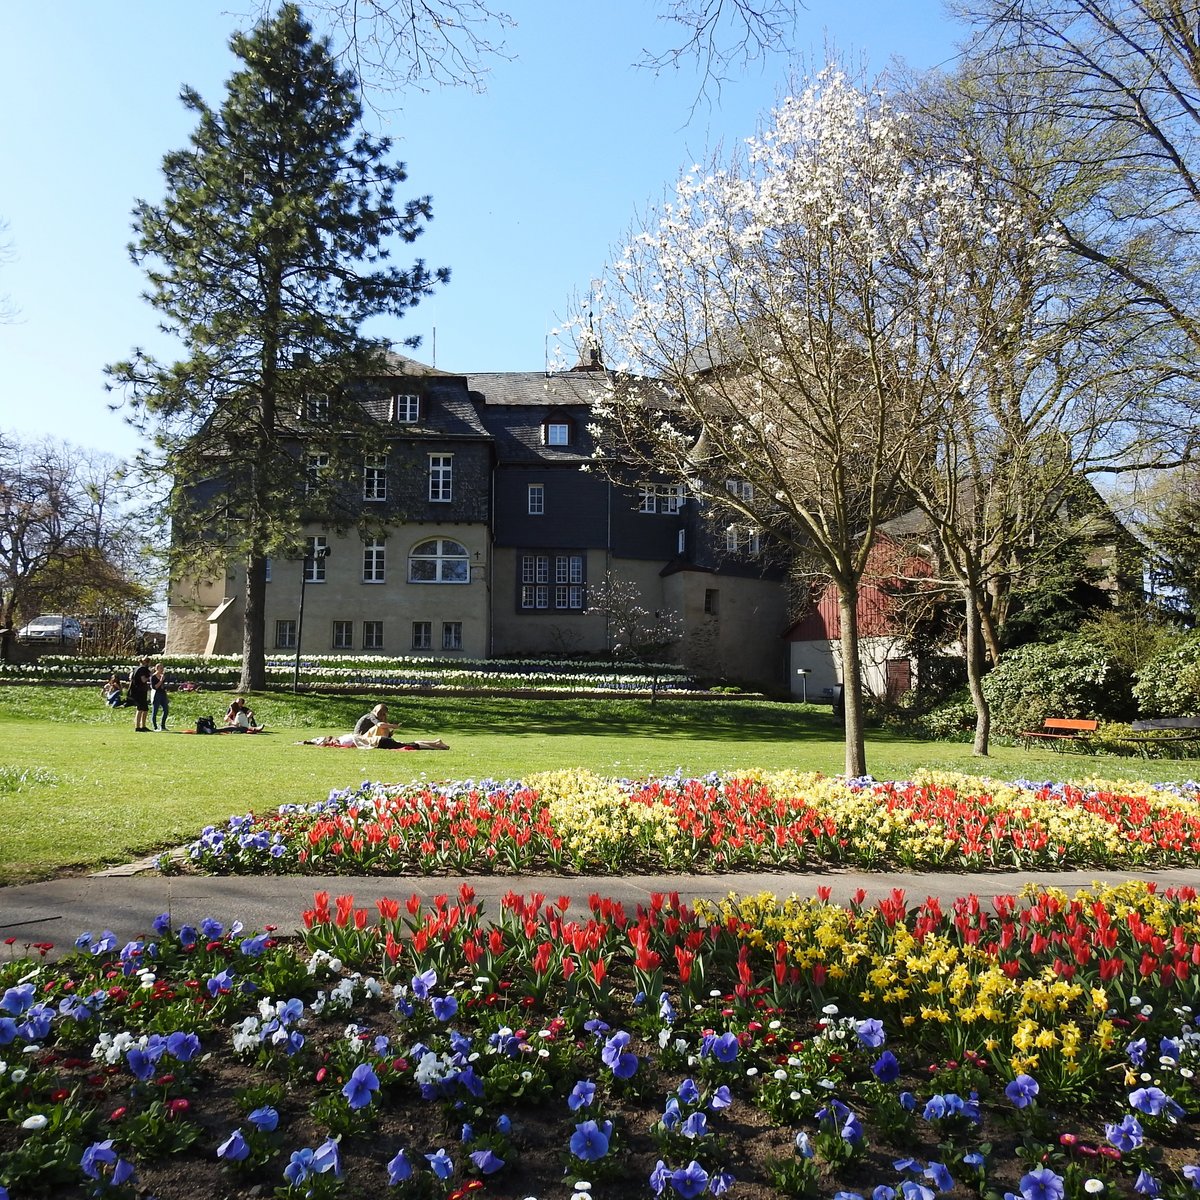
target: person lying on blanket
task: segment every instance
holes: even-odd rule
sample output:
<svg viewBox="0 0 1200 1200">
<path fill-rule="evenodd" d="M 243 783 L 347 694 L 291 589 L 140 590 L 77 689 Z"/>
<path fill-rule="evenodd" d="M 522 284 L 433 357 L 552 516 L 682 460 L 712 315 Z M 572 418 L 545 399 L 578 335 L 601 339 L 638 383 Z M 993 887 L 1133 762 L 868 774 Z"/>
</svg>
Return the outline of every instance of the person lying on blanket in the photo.
<svg viewBox="0 0 1200 1200">
<path fill-rule="evenodd" d="M 393 737 L 394 727 L 386 722 L 378 722 L 365 734 L 354 733 L 324 736 L 304 740 L 301 744 L 322 746 L 353 747 L 368 749 L 450 749 L 442 739 L 424 739 L 400 742 Z"/>
</svg>

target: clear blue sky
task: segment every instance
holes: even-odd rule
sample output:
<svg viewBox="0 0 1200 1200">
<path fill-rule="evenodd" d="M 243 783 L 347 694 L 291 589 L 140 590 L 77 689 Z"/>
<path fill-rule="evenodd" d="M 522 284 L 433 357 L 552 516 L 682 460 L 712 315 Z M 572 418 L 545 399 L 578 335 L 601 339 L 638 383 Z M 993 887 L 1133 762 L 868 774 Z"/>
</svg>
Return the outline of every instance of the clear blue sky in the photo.
<svg viewBox="0 0 1200 1200">
<path fill-rule="evenodd" d="M 691 111 L 699 80 L 689 64 L 663 77 L 631 67 L 643 48 L 663 49 L 668 33 L 640 0 L 517 0 L 505 6 L 518 23 L 506 36 L 513 62 L 495 61 L 486 94 L 443 89 L 399 97 L 400 110 L 374 118 L 376 130 L 391 135 L 409 171 L 408 195 L 431 194 L 436 218 L 413 249 L 431 266 L 450 266 L 450 286 L 401 320 L 373 325 L 370 332 L 397 341 L 418 333 L 424 342 L 416 357 L 461 372 L 542 369 L 548 333 L 600 270 L 634 217 L 686 168 L 718 146 L 746 137 L 803 65 L 824 62 L 826 44 L 879 70 L 895 55 L 919 70 L 950 61 L 964 32 L 944 15 L 940 0 L 810 0 L 795 39 L 803 60 L 758 66 Z M 162 154 L 185 144 L 193 122 L 177 99 L 185 81 L 216 108 L 233 65 L 227 37 L 248 21 L 217 1 L 124 0 L 120 5 L 25 3 L 5 6 L 5 62 L 0 77 L 0 206 L 15 261 L 0 264 L 0 291 L 18 311 L 14 323 L 0 324 L 0 427 L 28 438 L 48 434 L 82 446 L 128 456 L 139 443 L 104 391 L 102 368 L 141 344 L 170 360 L 177 345 L 156 334 L 156 314 L 141 300 L 142 274 L 128 260 L 129 213 L 135 198 L 160 199 Z"/>
</svg>

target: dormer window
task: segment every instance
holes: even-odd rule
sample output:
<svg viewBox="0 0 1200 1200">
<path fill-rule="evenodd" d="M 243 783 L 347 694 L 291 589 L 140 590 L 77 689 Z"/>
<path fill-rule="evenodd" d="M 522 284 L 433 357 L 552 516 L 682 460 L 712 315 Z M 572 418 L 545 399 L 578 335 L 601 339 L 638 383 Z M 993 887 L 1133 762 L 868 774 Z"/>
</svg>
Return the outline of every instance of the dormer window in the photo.
<svg viewBox="0 0 1200 1200">
<path fill-rule="evenodd" d="M 404 424 L 414 424 L 420 421 L 420 396 L 411 394 L 395 394 L 392 398 L 392 419 L 395 423 Z"/>
<path fill-rule="evenodd" d="M 543 441 L 545 445 L 561 447 L 569 446 L 571 441 L 571 427 L 569 422 L 563 421 L 547 421 L 543 428 Z"/>
<path fill-rule="evenodd" d="M 329 397 L 327 393 L 307 393 L 304 398 L 301 408 L 303 418 L 309 422 L 326 422 L 329 418 Z"/>
</svg>

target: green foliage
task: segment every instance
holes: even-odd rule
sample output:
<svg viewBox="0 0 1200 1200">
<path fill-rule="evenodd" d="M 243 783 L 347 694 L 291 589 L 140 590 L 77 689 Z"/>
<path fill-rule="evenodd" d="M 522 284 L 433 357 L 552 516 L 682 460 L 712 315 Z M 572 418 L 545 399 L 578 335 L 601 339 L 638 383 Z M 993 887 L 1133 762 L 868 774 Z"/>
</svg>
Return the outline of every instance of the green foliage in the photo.
<svg viewBox="0 0 1200 1200">
<path fill-rule="evenodd" d="M 1200 712 L 1200 632 L 1176 636 L 1140 670 L 1133 690 L 1141 712 L 1149 716 L 1171 716 L 1190 715 Z"/>
<path fill-rule="evenodd" d="M 964 690 L 949 698 L 945 702 L 920 717 L 916 724 L 924 735 L 938 740 L 971 740 L 976 722 L 976 711 L 968 693 Z"/>
<path fill-rule="evenodd" d="M 1130 756 L 1140 756 L 1147 759 L 1188 758 L 1200 755 L 1200 742 L 1191 736 L 1200 731 L 1188 730 L 1155 729 L 1135 731 L 1129 724 L 1118 722 L 1102 722 L 1094 733 L 1088 736 L 1088 750 L 1097 753 Z"/>
<path fill-rule="evenodd" d="M 1078 636 L 1047 644 L 1032 644 L 1006 653 L 993 671 L 985 677 L 984 688 L 997 732 L 1011 734 L 1040 727 L 1046 717 L 1097 718 L 1121 719 L 1131 715 L 1133 704 L 1129 678 L 1101 648 Z"/>
<path fill-rule="evenodd" d="M 54 773 L 38 767 L 28 767 L 21 769 L 3 763 L 0 767 L 0 794 L 13 794 L 39 786 L 52 786 L 60 781 Z"/>
<path fill-rule="evenodd" d="M 1132 606 L 1124 606 L 1098 614 L 1086 623 L 1080 631 L 1086 640 L 1102 648 L 1119 667 L 1131 676 L 1135 676 L 1153 658 L 1172 644 L 1178 631 L 1163 620 L 1162 614 L 1151 606 L 1140 604 Z"/>
<path fill-rule="evenodd" d="M 1165 477 L 1161 482 L 1159 490 L 1153 497 L 1141 532 L 1150 550 L 1151 571 L 1159 600 L 1189 626 L 1195 626 L 1200 615 L 1200 478 L 1193 472 Z"/>
</svg>

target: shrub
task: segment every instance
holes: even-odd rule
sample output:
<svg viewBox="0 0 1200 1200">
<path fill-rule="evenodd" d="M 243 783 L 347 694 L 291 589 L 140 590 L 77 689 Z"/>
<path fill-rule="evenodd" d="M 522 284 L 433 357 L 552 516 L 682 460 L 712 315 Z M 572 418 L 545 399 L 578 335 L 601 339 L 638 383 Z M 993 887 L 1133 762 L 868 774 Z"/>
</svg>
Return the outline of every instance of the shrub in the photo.
<svg viewBox="0 0 1200 1200">
<path fill-rule="evenodd" d="M 958 741 L 969 740 L 973 737 L 976 720 L 976 712 L 968 691 L 963 690 L 950 697 L 937 707 L 922 715 L 912 725 L 922 735 L 933 739 Z"/>
<path fill-rule="evenodd" d="M 998 733 L 1011 734 L 1039 727 L 1048 716 L 1125 720 L 1133 713 L 1130 679 L 1101 648 L 1078 636 L 1046 644 L 1032 644 L 1008 652 L 984 681 L 984 692 L 991 707 L 993 724 Z"/>
<path fill-rule="evenodd" d="M 1149 717 L 1190 715 L 1200 712 L 1200 631 L 1177 636 L 1139 671 L 1133 691 L 1141 712 Z"/>
<path fill-rule="evenodd" d="M 1098 753 L 1129 756 L 1136 755 L 1149 759 L 1196 757 L 1200 753 L 1200 743 L 1186 736 L 1180 737 L 1180 731 L 1169 729 L 1155 729 L 1136 731 L 1128 724 L 1117 722 L 1104 722 L 1088 738 L 1088 748 Z"/>
</svg>

